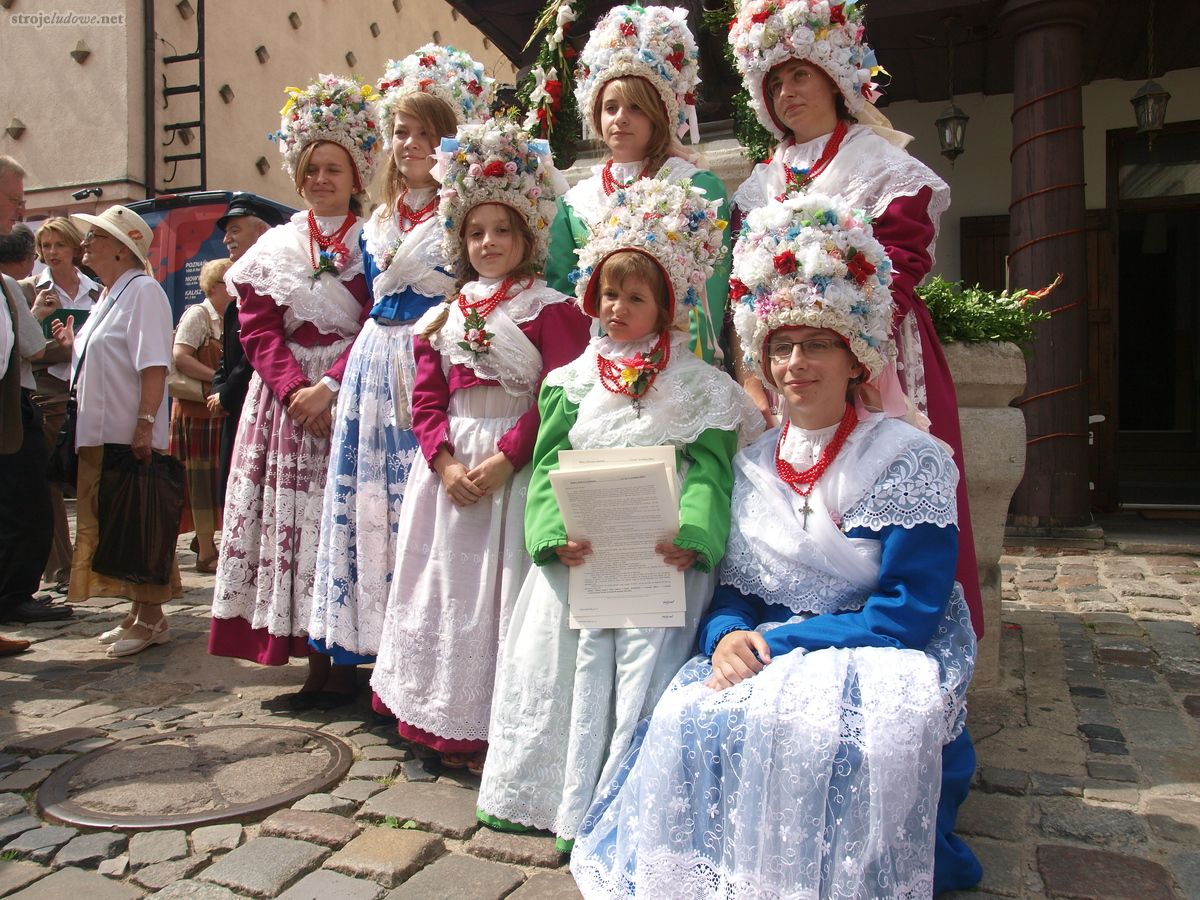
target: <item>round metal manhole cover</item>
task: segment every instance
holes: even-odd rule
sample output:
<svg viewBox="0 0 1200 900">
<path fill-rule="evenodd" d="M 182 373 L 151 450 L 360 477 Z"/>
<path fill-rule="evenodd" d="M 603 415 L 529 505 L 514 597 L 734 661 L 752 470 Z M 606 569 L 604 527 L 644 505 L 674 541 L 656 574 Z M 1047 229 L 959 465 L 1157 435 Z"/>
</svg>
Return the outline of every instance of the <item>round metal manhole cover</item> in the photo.
<svg viewBox="0 0 1200 900">
<path fill-rule="evenodd" d="M 332 785 L 346 774 L 353 760 L 351 748 L 333 736 L 302 727 L 261 725 L 233 725 L 174 732 L 121 742 L 87 754 L 57 769 L 42 785 L 37 794 L 38 807 L 46 817 L 74 826 L 131 830 L 189 826 L 258 817 Z"/>
</svg>

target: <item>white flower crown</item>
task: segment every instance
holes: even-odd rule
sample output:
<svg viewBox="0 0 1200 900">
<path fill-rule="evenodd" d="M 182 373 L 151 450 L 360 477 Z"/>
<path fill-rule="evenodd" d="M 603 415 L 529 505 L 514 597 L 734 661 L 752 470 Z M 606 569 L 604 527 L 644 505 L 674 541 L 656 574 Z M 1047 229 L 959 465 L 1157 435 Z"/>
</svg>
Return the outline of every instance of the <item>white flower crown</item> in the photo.
<svg viewBox="0 0 1200 900">
<path fill-rule="evenodd" d="M 721 238 L 728 223 L 719 218 L 720 200 L 707 200 L 703 191 L 687 181 L 672 183 L 657 179 L 641 179 L 613 194 L 578 257 L 578 268 L 571 275 L 580 304 L 586 313 L 596 316 L 594 276 L 608 257 L 621 250 L 634 249 L 648 254 L 658 263 L 671 288 L 669 314 L 675 326 L 686 325 L 690 309 L 700 304 L 705 282 L 726 251 Z"/>
<path fill-rule="evenodd" d="M 698 49 L 693 36 L 687 26 L 687 10 L 683 8 L 616 6 L 598 21 L 579 57 L 575 93 L 585 135 L 593 133 L 593 110 L 605 84 L 615 78 L 637 76 L 644 78 L 656 89 L 666 109 L 668 122 L 673 123 L 679 137 L 690 129 L 693 143 L 698 141 L 694 93 L 699 81 Z"/>
<path fill-rule="evenodd" d="M 861 116 L 879 97 L 878 89 L 871 79 L 883 69 L 877 63 L 874 52 L 864 41 L 864 7 L 856 0 L 743 0 L 728 35 L 736 65 L 750 96 L 750 104 L 762 126 L 778 138 L 785 136 L 780 124 L 771 114 L 769 101 L 764 92 L 766 78 L 773 68 L 792 59 L 807 61 L 821 68 L 836 84 L 851 114 Z"/>
<path fill-rule="evenodd" d="M 385 149 L 390 148 L 394 108 L 400 98 L 413 93 L 427 93 L 440 98 L 450 106 L 459 125 L 484 121 L 490 117 L 490 107 L 493 99 L 495 80 L 485 74 L 484 67 L 464 51 L 428 43 L 401 60 L 389 60 L 378 86 L 382 98 L 380 115 Z"/>
<path fill-rule="evenodd" d="M 867 216 L 838 199 L 810 193 L 772 202 L 749 213 L 734 249 L 729 296 L 734 326 L 741 341 L 747 366 L 762 378 L 762 346 L 774 329 L 803 325 L 834 330 L 849 342 L 850 349 L 874 379 L 896 354 L 891 332 L 893 312 L 891 263 L 880 243 L 874 238 Z"/>
<path fill-rule="evenodd" d="M 459 231 L 473 206 L 485 203 L 502 203 L 514 209 L 526 222 L 533 238 L 532 259 L 539 268 L 544 264 L 548 246 L 548 231 L 556 211 L 555 198 L 566 190 L 566 181 L 554 167 L 548 143 L 542 140 L 534 140 L 516 123 L 495 119 L 488 122 L 460 127 L 455 138 L 442 138 L 433 174 L 441 182 L 439 212 L 443 227 L 442 253 L 447 260 L 460 260 L 463 250 Z"/>
<path fill-rule="evenodd" d="M 361 189 L 365 190 L 373 175 L 380 141 L 378 95 L 373 87 L 358 80 L 335 75 L 320 75 L 305 88 L 289 87 L 284 90 L 290 97 L 281 111 L 281 128 L 267 137 L 278 142 L 285 169 L 294 178 L 299 159 L 306 146 L 318 141 L 330 141 L 343 147 L 350 155 L 356 167 Z"/>
</svg>

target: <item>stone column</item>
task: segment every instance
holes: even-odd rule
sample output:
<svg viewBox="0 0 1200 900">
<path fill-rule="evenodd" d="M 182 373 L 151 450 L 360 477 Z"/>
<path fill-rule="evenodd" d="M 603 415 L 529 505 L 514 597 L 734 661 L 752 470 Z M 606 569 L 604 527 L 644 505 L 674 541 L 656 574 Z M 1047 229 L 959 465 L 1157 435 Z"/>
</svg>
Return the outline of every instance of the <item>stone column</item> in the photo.
<svg viewBox="0 0 1200 900">
<path fill-rule="evenodd" d="M 1083 29 L 1099 5 L 1098 0 L 1008 0 L 1002 11 L 1002 24 L 1013 36 L 1014 92 L 1009 278 L 1011 288 L 1041 288 L 1062 272 L 1063 283 L 1044 304 L 1048 310 L 1063 309 L 1048 322 L 1039 324 L 1028 369 L 1028 387 L 1021 407 L 1026 416 L 1028 443 L 1025 476 L 1011 504 L 1012 525 L 1040 531 L 1057 526 L 1079 526 L 1091 523 L 1087 443 L 1087 288 L 1081 86 Z"/>
</svg>

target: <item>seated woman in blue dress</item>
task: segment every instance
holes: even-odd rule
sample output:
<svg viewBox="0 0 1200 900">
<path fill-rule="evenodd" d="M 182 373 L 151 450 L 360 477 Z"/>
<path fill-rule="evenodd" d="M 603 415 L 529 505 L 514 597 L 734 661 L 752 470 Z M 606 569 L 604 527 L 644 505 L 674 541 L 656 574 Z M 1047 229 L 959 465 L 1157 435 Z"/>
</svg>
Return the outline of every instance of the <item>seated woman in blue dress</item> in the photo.
<svg viewBox="0 0 1200 900">
<path fill-rule="evenodd" d="M 646 722 L 617 776 L 598 795 L 577 839 L 571 868 L 585 896 L 917 898 L 975 885 L 982 874 L 976 857 L 951 831 L 976 763 L 965 725 L 965 694 L 973 670 L 975 641 L 961 587 L 954 580 L 958 535 L 955 494 L 958 471 L 942 444 L 900 419 L 906 405 L 896 383 L 878 383 L 895 351 L 888 337 L 893 310 L 889 259 L 860 215 L 826 196 L 802 195 L 752 211 L 735 249 L 730 296 L 748 366 L 784 396 L 784 427 L 769 432 L 735 458 L 731 535 L 713 603 L 699 630 L 701 654 L 685 665 Z M 882 398 L 883 411 L 869 411 L 859 395 Z"/>
</svg>

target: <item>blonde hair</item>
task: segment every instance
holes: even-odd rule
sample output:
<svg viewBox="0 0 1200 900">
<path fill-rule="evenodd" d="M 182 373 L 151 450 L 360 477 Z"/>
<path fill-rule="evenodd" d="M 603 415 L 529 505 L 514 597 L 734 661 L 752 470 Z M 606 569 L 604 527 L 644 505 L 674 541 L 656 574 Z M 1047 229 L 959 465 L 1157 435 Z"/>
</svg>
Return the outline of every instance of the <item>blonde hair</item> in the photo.
<svg viewBox="0 0 1200 900">
<path fill-rule="evenodd" d="M 393 121 L 386 124 L 388 128 L 394 128 L 395 117 L 404 114 L 417 120 L 428 135 L 436 137 L 453 137 L 458 129 L 455 114 L 445 101 L 431 94 L 423 93 L 411 93 L 399 99 L 393 108 Z M 404 177 L 395 161 L 394 153 L 388 153 L 383 168 L 384 189 L 383 204 L 389 212 L 394 211 L 400 195 L 406 184 Z M 435 139 L 434 146 L 435 151 L 439 143 Z"/>
<path fill-rule="evenodd" d="M 599 270 L 592 277 L 599 278 L 598 287 L 601 294 L 606 284 L 619 289 L 630 278 L 639 278 L 651 289 L 656 302 L 658 313 L 654 329 L 656 333 L 661 333 L 671 325 L 670 302 L 667 283 L 661 266 L 645 253 L 634 250 L 620 250 L 607 257 L 603 262 Z M 594 313 L 599 314 L 598 297 Z"/>
<path fill-rule="evenodd" d="M 319 140 L 308 144 L 302 150 L 297 162 L 294 179 L 297 192 L 303 199 L 303 187 L 311 157 L 316 148 L 324 144 L 329 144 L 343 150 L 346 154 L 354 179 L 349 209 L 356 216 L 362 216 L 365 202 L 369 199 L 354 160 L 345 148 L 333 141 Z"/>
<path fill-rule="evenodd" d="M 610 89 L 615 90 L 614 99 L 639 107 L 651 121 L 652 131 L 646 154 L 651 174 L 656 174 L 664 162 L 670 157 L 679 157 L 693 163 L 697 160 L 696 154 L 683 146 L 675 135 L 668 120 L 666 109 L 658 92 L 646 79 L 639 76 L 625 76 L 608 80 L 598 93 L 591 115 L 594 133 L 602 136 L 600 121 L 602 107 Z"/>
<path fill-rule="evenodd" d="M 54 217 L 45 221 L 38 229 L 35 236 L 37 257 L 42 263 L 46 262 L 42 253 L 41 244 L 44 236 L 55 234 L 62 238 L 72 249 L 72 263 L 78 267 L 82 256 L 82 241 L 83 237 L 79 229 L 70 219 L 63 217 Z"/>
<path fill-rule="evenodd" d="M 206 298 L 210 296 L 213 288 L 218 284 L 223 282 L 224 276 L 227 271 L 232 265 L 232 260 L 228 258 L 207 261 L 201 268 L 198 277 L 200 289 Z"/>
<path fill-rule="evenodd" d="M 457 262 L 458 269 L 463 273 L 459 278 L 457 287 L 460 291 L 463 285 L 480 277 L 478 273 L 471 264 L 466 249 L 465 233 L 472 213 L 479 206 L 490 204 L 499 206 L 506 212 L 509 224 L 517 233 L 522 241 L 523 247 L 520 261 L 508 275 L 518 277 L 537 276 L 538 268 L 533 258 L 534 241 L 529 226 L 524 217 L 507 204 L 497 201 L 487 201 L 471 207 L 463 217 L 459 232 L 463 255 Z M 457 293 L 446 296 L 441 310 L 422 333 L 421 337 L 427 340 L 441 331 L 447 320 L 450 306 L 457 298 Z"/>
</svg>

